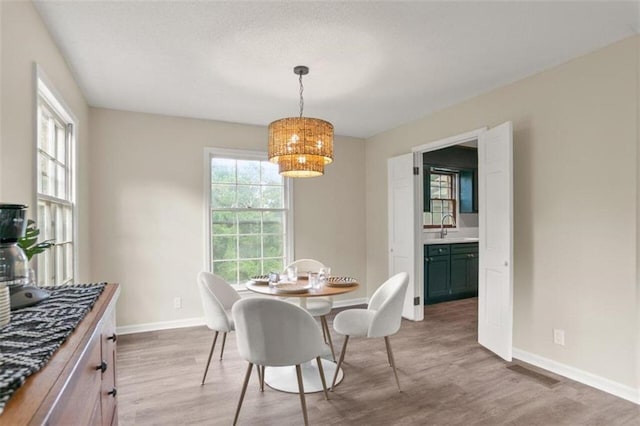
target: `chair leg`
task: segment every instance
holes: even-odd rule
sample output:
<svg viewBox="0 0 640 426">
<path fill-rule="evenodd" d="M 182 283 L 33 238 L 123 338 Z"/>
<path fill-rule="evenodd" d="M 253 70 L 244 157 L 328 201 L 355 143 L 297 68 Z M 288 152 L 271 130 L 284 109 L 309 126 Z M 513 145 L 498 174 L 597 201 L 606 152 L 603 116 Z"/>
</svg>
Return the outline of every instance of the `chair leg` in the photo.
<svg viewBox="0 0 640 426">
<path fill-rule="evenodd" d="M 321 316 L 321 322 L 323 325 L 323 330 L 326 329 L 326 335 L 328 338 L 328 344 L 329 344 L 332 355 L 332 359 L 334 362 L 336 361 L 333 344 L 332 343 L 331 335 L 326 317 L 327 316 Z M 325 337 L 325 344 L 327 340 Z"/>
<path fill-rule="evenodd" d="M 227 332 L 224 332 L 223 337 L 222 346 L 221 351 L 220 360 L 222 360 L 225 346 L 227 334 Z"/>
<path fill-rule="evenodd" d="M 320 357 L 317 357 L 316 360 L 318 365 L 319 373 L 321 380 L 326 401 L 327 400 L 329 400 L 326 386 L 326 382 L 324 374 L 323 366 L 322 365 L 322 361 Z"/>
<path fill-rule="evenodd" d="M 392 366 L 399 392 L 402 392 L 399 381 L 396 368 L 392 351 L 390 343 L 389 336 L 384 337 L 388 355 L 389 360 Z"/>
<path fill-rule="evenodd" d="M 336 383 L 337 377 L 339 373 L 341 365 L 344 359 L 345 354 L 349 337 L 350 336 L 346 335 L 345 338 L 339 360 L 336 369 L 332 382 L 332 384 L 330 390 L 333 391 L 333 389 Z"/>
<path fill-rule="evenodd" d="M 265 374 L 265 366 L 261 366 L 261 378 L 260 389 L 263 393 L 264 392 Z"/>
<path fill-rule="evenodd" d="M 237 423 L 238 418 L 239 414 L 245 394 L 248 382 L 253 368 L 253 364 L 249 362 L 244 381 L 241 393 L 236 412 L 234 419 L 233 425 L 235 426 Z"/>
<path fill-rule="evenodd" d="M 323 334 L 324 343 L 327 344 L 327 337 L 325 328 L 326 326 L 324 320 L 324 318 L 326 317 L 322 316 L 320 318 L 322 332 Z"/>
<path fill-rule="evenodd" d="M 216 343 L 219 332 L 217 331 L 216 330 L 210 352 L 201 384 L 202 385 L 204 385 L 209 366 Z"/>
<path fill-rule="evenodd" d="M 391 357 L 389 349 L 389 343 L 388 345 L 387 341 L 385 336 L 385 345 L 387 349 L 387 353 L 388 361 L 390 367 L 393 367 L 393 363 Z"/>
<path fill-rule="evenodd" d="M 259 381 L 259 387 L 260 391 L 263 391 L 262 383 L 263 383 L 262 371 L 261 366 L 255 364 L 258 375 Z"/>
<path fill-rule="evenodd" d="M 304 391 L 304 387 L 303 383 L 302 378 L 301 366 L 298 364 L 297 366 L 296 364 L 296 369 L 299 391 L 300 399 L 303 413 L 304 421 L 305 426 L 309 425 L 308 424 L 308 419 Z"/>
</svg>

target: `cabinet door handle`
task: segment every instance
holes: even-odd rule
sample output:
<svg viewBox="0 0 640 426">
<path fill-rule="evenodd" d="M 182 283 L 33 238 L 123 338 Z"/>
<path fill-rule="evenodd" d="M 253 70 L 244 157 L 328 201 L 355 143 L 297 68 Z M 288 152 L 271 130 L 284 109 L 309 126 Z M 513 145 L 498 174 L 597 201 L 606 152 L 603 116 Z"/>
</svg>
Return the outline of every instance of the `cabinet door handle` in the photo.
<svg viewBox="0 0 640 426">
<path fill-rule="evenodd" d="M 117 388 L 113 387 L 115 388 L 112 388 L 112 390 L 108 392 L 108 395 L 110 395 L 114 397 L 115 398 L 117 394 Z"/>
<path fill-rule="evenodd" d="M 112 340 L 114 342 L 118 341 L 117 340 L 117 334 L 115 333 L 114 332 L 111 336 L 107 337 L 107 340 Z"/>
<path fill-rule="evenodd" d="M 102 374 L 103 373 L 107 370 L 107 364 L 104 360 L 100 362 L 102 363 L 94 368 L 96 369 L 94 370 L 101 370 Z"/>
</svg>

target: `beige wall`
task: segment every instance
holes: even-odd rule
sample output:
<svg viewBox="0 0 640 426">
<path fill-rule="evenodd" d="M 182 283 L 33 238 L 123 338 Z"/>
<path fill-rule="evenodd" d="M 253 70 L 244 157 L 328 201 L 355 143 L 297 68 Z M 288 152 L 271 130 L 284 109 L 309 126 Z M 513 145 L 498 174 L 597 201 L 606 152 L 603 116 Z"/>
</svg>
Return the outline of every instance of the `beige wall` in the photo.
<svg viewBox="0 0 640 426">
<path fill-rule="evenodd" d="M 631 38 L 537 75 L 504 87 L 367 140 L 366 148 L 367 216 L 367 283 L 380 283 L 387 274 L 387 235 L 385 231 L 387 218 L 386 158 L 411 151 L 411 147 L 485 126 L 493 126 L 509 120 L 514 122 L 514 255 L 514 347 L 589 372 L 627 386 L 637 386 L 635 371 L 637 356 L 635 342 L 638 335 L 636 316 L 637 172 L 637 39 Z M 565 329 L 567 346 L 553 345 L 552 328 Z"/>
<path fill-rule="evenodd" d="M 636 254 L 636 328 L 637 332 L 636 337 L 636 377 L 638 385 L 638 398 L 640 401 L 640 250 L 637 249 Z M 636 39 L 636 59 L 637 69 L 636 92 L 636 110 L 637 114 L 636 125 L 636 141 L 640 147 L 640 35 Z M 638 209 L 636 229 L 636 248 L 640 239 L 640 197 L 636 198 L 636 208 Z M 636 173 L 637 179 L 637 188 L 640 193 L 640 167 L 637 167 Z M 640 149 L 637 149 L 637 164 L 640 165 Z"/>
<path fill-rule="evenodd" d="M 96 279 L 122 283 L 122 294 L 118 306 L 118 326 L 125 326 L 202 317 L 202 312 L 195 277 L 205 266 L 204 147 L 215 147 L 258 150 L 266 150 L 267 132 L 265 127 L 243 125 L 91 108 L 91 181 L 92 272 Z M 337 137 L 335 144 L 335 162 L 327 168 L 325 176 L 317 179 L 297 179 L 294 184 L 295 257 L 299 258 L 314 257 L 331 266 L 336 273 L 351 275 L 363 279 L 366 273 L 365 258 L 365 229 L 362 211 L 365 201 L 364 164 L 364 140 Z M 175 310 L 172 303 L 175 296 L 183 297 L 183 309 Z M 349 297 L 365 297 L 364 288 L 359 295 L 350 293 Z"/>
<path fill-rule="evenodd" d="M 89 246 L 89 209 L 87 198 L 89 188 L 88 175 L 88 106 L 65 61 L 52 40 L 31 2 L 0 2 L 2 12 L 1 37 L 1 92 L 0 201 L 35 205 L 34 179 L 35 175 L 35 97 L 34 62 L 39 65 L 78 120 L 77 153 L 78 248 L 79 281 L 87 281 L 90 275 L 88 250 Z M 28 211 L 31 216 L 35 215 L 34 207 Z"/>
</svg>

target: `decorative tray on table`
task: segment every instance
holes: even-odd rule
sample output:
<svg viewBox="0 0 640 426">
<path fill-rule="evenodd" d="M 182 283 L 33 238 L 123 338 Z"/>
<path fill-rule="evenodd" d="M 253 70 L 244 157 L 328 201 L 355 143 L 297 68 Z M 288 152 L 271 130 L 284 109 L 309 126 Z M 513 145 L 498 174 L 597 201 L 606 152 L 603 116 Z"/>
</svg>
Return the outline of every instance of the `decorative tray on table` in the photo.
<svg viewBox="0 0 640 426">
<path fill-rule="evenodd" d="M 333 287 L 347 287 L 357 285 L 357 281 L 353 278 L 349 277 L 329 277 L 326 282 L 326 286 Z"/>
<path fill-rule="evenodd" d="M 311 287 L 309 283 L 281 282 L 274 285 L 274 287 L 277 293 L 290 294 L 302 293 L 306 293 Z"/>
<path fill-rule="evenodd" d="M 250 277 L 251 281 L 257 285 L 268 285 L 269 283 L 269 276 L 267 275 L 257 275 L 259 276 L 254 276 Z"/>
</svg>

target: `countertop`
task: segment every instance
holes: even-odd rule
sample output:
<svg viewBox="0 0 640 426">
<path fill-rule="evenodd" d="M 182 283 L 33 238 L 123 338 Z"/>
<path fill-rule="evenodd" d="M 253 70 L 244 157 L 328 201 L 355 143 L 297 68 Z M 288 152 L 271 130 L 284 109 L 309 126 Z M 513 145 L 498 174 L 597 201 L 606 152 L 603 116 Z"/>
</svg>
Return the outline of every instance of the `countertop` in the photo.
<svg viewBox="0 0 640 426">
<path fill-rule="evenodd" d="M 433 238 L 425 239 L 424 242 L 425 245 L 442 244 L 470 243 L 479 242 L 479 237 L 446 237 L 444 238 Z"/>
</svg>

